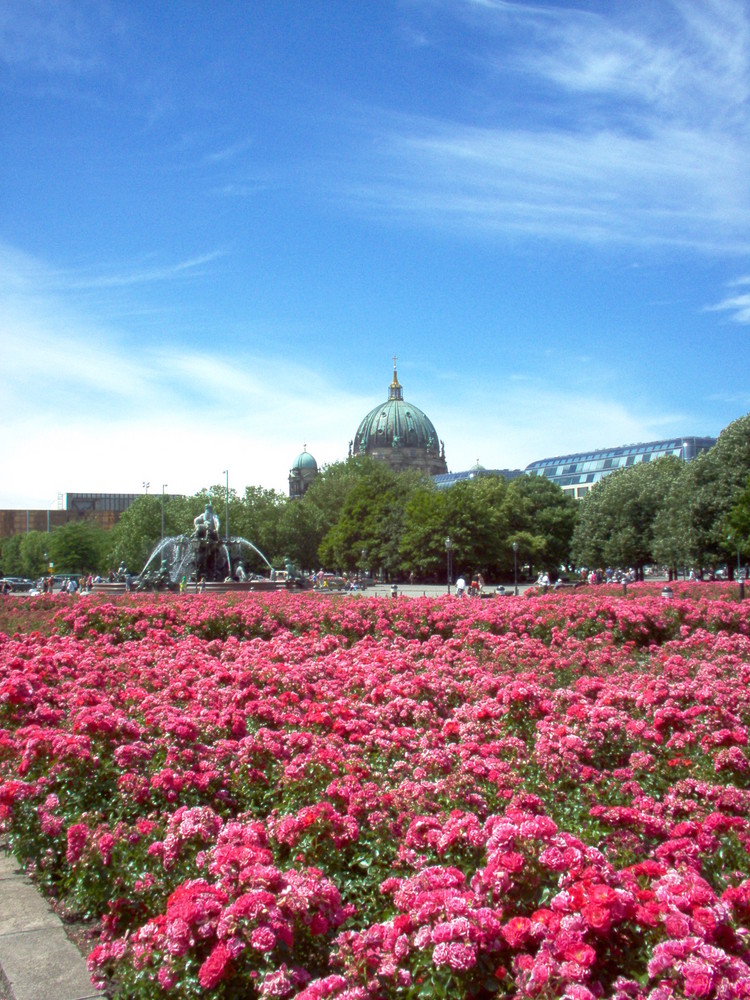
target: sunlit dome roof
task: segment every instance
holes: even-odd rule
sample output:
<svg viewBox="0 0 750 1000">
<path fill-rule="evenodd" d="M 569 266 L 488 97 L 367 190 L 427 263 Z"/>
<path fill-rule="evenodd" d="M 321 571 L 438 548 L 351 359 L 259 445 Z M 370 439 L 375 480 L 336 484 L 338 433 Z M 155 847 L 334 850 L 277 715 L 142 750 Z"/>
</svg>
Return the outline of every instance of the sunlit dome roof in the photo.
<svg viewBox="0 0 750 1000">
<path fill-rule="evenodd" d="M 305 445 L 305 449 L 300 453 L 295 460 L 292 466 L 292 470 L 317 471 L 318 467 L 316 461 L 312 455 L 307 451 Z"/>
<path fill-rule="evenodd" d="M 396 368 L 394 363 L 393 380 L 389 388 L 388 400 L 374 408 L 360 422 L 354 441 L 354 454 L 368 454 L 377 449 L 392 447 L 424 448 L 428 454 L 439 456 L 440 452 L 438 436 L 433 424 L 422 410 L 403 399 L 403 390 L 398 380 Z"/>
</svg>

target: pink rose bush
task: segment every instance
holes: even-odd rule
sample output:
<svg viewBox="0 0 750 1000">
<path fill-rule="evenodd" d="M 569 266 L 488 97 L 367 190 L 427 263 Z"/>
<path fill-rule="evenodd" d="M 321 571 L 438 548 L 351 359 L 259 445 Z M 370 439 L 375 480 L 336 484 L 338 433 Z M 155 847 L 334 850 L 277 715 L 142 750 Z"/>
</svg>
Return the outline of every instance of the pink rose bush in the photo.
<svg viewBox="0 0 750 1000">
<path fill-rule="evenodd" d="M 88 960 L 95 981 L 123 1000 L 173 997 L 386 1000 L 390 998 L 506 996 L 579 1000 L 729 1000 L 750 997 L 750 608 L 729 599 L 729 587 L 685 584 L 668 603 L 645 584 L 621 593 L 552 594 L 492 601 L 402 600 L 279 594 L 243 597 L 133 595 L 117 600 L 39 598 L 34 619 L 24 604 L 24 632 L 0 633 L 0 822 L 12 848 L 69 911 L 96 919 L 100 937 Z"/>
</svg>

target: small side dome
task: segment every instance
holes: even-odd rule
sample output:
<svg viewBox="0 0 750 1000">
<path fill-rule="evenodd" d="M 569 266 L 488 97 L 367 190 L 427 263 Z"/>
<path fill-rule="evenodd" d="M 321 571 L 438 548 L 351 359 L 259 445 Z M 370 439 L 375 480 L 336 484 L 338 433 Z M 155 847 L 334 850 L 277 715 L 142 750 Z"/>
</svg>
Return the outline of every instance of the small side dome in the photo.
<svg viewBox="0 0 750 1000">
<path fill-rule="evenodd" d="M 305 445 L 302 452 L 297 456 L 290 470 L 289 477 L 289 493 L 291 499 L 302 497 L 318 473 L 318 467 L 315 459 L 307 450 Z"/>
<path fill-rule="evenodd" d="M 316 461 L 312 455 L 304 449 L 297 457 L 293 463 L 292 470 L 309 471 L 318 471 L 318 467 Z"/>
<path fill-rule="evenodd" d="M 478 459 L 474 466 L 473 465 L 469 471 L 469 478 L 475 478 L 486 472 L 485 467 L 480 464 Z"/>
</svg>

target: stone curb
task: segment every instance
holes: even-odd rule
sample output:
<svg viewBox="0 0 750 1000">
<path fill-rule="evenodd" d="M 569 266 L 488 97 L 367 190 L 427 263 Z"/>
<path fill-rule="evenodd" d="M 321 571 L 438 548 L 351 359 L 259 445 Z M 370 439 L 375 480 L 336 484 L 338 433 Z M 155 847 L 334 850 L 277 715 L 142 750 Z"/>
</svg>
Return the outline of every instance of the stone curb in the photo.
<svg viewBox="0 0 750 1000">
<path fill-rule="evenodd" d="M 92 986 L 85 960 L 66 934 L 62 922 L 24 874 L 15 857 L 0 849 L 0 970 L 10 992 L 10 1000 L 103 1000 L 103 994 Z"/>
</svg>

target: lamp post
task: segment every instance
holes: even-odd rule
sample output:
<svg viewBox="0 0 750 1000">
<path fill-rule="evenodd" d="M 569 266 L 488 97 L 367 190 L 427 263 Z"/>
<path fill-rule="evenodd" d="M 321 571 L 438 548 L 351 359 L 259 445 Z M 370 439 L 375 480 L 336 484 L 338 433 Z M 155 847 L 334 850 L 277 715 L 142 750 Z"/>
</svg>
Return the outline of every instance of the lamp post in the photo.
<svg viewBox="0 0 750 1000">
<path fill-rule="evenodd" d="M 737 547 L 737 579 L 739 590 L 739 597 L 740 601 L 744 600 L 745 592 L 745 584 L 741 577 L 741 547 L 740 540 L 733 535 L 729 535 L 727 540 L 731 543 L 734 542 Z"/>
<path fill-rule="evenodd" d="M 161 540 L 163 543 L 165 531 L 165 489 L 167 484 L 162 484 L 162 492 L 161 515 Z"/>
<path fill-rule="evenodd" d="M 514 596 L 518 596 L 518 586 L 517 565 L 518 541 L 513 541 L 512 546 L 514 557 Z"/>
<path fill-rule="evenodd" d="M 452 555 L 453 543 L 451 537 L 447 536 L 444 543 L 446 552 L 447 566 L 447 592 L 450 596 L 451 591 L 452 575 Z"/>
<path fill-rule="evenodd" d="M 144 490 L 146 495 L 148 494 L 148 490 L 150 486 L 150 482 L 143 481 L 142 484 Z"/>
<path fill-rule="evenodd" d="M 225 536 L 228 543 L 229 540 L 229 490 L 228 469 L 223 471 L 226 477 L 226 496 L 225 519 Z"/>
</svg>

